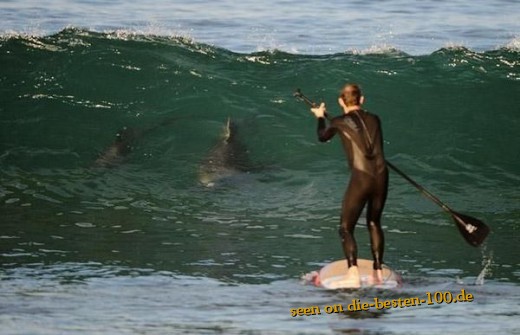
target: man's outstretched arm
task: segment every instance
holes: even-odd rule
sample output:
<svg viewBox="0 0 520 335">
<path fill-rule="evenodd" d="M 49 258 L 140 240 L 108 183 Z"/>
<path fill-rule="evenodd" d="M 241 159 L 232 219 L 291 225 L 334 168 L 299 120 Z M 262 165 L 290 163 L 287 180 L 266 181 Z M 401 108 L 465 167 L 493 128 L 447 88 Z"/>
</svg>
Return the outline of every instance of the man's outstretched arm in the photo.
<svg viewBox="0 0 520 335">
<path fill-rule="evenodd" d="M 317 130 L 318 138 L 320 142 L 326 142 L 330 140 L 336 133 L 336 129 L 335 128 L 330 126 L 328 127 L 326 126 L 326 122 L 325 117 L 319 117 L 318 120 L 318 126 Z"/>
</svg>

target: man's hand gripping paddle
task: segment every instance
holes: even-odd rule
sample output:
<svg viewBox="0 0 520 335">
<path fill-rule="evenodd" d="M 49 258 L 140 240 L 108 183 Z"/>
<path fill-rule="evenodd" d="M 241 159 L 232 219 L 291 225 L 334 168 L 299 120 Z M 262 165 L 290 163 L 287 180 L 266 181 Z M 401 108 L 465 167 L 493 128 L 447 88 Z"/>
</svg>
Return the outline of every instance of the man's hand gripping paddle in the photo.
<svg viewBox="0 0 520 335">
<path fill-rule="evenodd" d="M 490 229 L 485 223 L 475 218 L 455 212 L 439 199 L 430 192 L 424 188 L 387 160 L 386 161 L 387 165 L 394 171 L 414 186 L 425 196 L 441 207 L 445 211 L 451 215 L 454 222 L 465 240 L 471 245 L 475 247 L 481 245 L 489 233 Z M 295 97 L 303 101 L 313 108 L 317 107 L 317 105 L 303 94 L 300 89 L 297 89 L 294 94 Z M 330 118 L 327 114 L 326 116 L 330 121 Z"/>
</svg>

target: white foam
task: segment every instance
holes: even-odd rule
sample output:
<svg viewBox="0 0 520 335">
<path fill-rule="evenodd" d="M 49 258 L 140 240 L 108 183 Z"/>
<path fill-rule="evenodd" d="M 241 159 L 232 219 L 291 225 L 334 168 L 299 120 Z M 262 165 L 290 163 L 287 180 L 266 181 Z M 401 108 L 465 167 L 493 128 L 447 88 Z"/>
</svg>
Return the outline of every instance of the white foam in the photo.
<svg viewBox="0 0 520 335">
<path fill-rule="evenodd" d="M 520 36 L 516 36 L 509 42 L 504 46 L 502 47 L 504 48 L 511 51 L 520 51 Z"/>
<path fill-rule="evenodd" d="M 350 53 L 356 55 L 364 55 L 383 54 L 387 54 L 398 53 L 399 51 L 397 48 L 391 45 L 385 43 L 383 44 L 379 44 L 373 45 L 367 48 L 361 49 L 354 48 L 346 50 L 346 53 Z"/>
</svg>

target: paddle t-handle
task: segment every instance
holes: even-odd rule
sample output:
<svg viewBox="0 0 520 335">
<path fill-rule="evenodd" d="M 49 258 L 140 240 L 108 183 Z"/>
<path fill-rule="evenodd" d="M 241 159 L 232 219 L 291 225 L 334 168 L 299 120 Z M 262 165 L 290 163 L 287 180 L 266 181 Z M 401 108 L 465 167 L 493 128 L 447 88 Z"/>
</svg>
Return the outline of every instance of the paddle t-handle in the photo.
<svg viewBox="0 0 520 335">
<path fill-rule="evenodd" d="M 309 106 L 314 108 L 317 107 L 317 104 L 312 101 L 301 92 L 301 89 L 297 88 L 293 95 L 298 98 L 302 100 L 309 105 Z"/>
<path fill-rule="evenodd" d="M 297 88 L 293 94 L 293 96 L 303 101 L 312 108 L 317 108 L 318 106 L 317 104 L 304 95 L 301 91 L 301 89 Z M 327 114 L 329 113 L 325 113 L 325 117 L 329 120 L 331 120 L 331 117 Z"/>
</svg>

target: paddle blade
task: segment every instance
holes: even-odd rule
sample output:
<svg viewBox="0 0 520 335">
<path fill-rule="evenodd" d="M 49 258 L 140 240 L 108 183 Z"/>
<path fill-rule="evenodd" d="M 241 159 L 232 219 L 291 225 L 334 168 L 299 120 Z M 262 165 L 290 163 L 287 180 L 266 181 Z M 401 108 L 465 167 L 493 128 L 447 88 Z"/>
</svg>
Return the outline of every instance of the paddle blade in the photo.
<svg viewBox="0 0 520 335">
<path fill-rule="evenodd" d="M 490 229 L 486 224 L 479 220 L 475 218 L 469 216 L 454 212 L 452 212 L 452 216 L 456 225 L 466 241 L 473 246 L 477 247 L 483 242 L 489 233 Z"/>
</svg>

